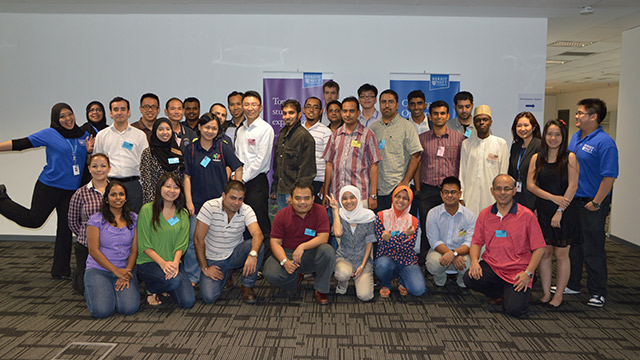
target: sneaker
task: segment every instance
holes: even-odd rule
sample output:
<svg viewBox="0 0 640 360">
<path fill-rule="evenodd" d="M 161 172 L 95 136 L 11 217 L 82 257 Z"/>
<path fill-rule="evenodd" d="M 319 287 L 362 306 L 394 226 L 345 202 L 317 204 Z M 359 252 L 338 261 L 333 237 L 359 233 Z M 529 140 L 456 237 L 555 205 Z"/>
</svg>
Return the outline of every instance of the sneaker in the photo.
<svg viewBox="0 0 640 360">
<path fill-rule="evenodd" d="M 342 295 L 346 294 L 348 286 L 348 282 L 338 282 L 338 283 L 336 287 L 336 294 L 340 294 Z"/>
<path fill-rule="evenodd" d="M 604 296 L 596 295 L 592 295 L 588 301 L 587 304 L 589 306 L 596 307 L 600 308 L 604 306 L 605 302 L 605 300 Z"/>
<path fill-rule="evenodd" d="M 578 291 L 565 287 L 563 294 L 568 295 L 575 295 L 580 294 L 580 291 Z M 557 288 L 556 286 L 551 286 L 550 288 L 550 292 L 555 295 Z"/>
</svg>

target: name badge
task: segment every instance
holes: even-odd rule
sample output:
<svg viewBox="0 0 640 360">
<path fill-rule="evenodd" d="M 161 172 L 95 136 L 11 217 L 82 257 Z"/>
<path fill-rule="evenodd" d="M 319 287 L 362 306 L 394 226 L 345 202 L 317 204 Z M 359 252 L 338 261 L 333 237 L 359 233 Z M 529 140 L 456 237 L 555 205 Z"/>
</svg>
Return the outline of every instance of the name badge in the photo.
<svg viewBox="0 0 640 360">
<path fill-rule="evenodd" d="M 518 193 L 522 192 L 522 182 L 518 181 L 516 183 L 516 189 Z"/>
<path fill-rule="evenodd" d="M 361 146 L 361 142 L 356 140 L 352 140 L 351 142 L 351 146 L 353 147 L 360 148 Z"/>
<path fill-rule="evenodd" d="M 494 162 L 497 162 L 499 159 L 498 155 L 490 153 L 489 152 L 487 159 Z"/>
<path fill-rule="evenodd" d="M 445 148 L 444 146 L 438 146 L 436 156 L 441 157 L 443 157 L 444 156 Z"/>
<path fill-rule="evenodd" d="M 122 147 L 128 150 L 132 150 L 133 146 L 133 144 L 126 141 L 124 141 L 122 145 Z"/>
<path fill-rule="evenodd" d="M 472 130 L 469 128 L 466 129 L 464 134 L 466 138 L 469 138 L 471 135 L 472 134 Z"/>
<path fill-rule="evenodd" d="M 179 222 L 180 221 L 178 217 L 176 216 L 173 217 L 167 220 L 168 223 L 172 226 L 173 226 Z"/>
<path fill-rule="evenodd" d="M 178 164 L 179 162 L 179 158 L 175 157 L 171 158 L 168 158 L 168 163 L 171 164 Z"/>
<path fill-rule="evenodd" d="M 304 233 L 305 235 L 310 236 L 316 236 L 316 231 L 308 228 L 305 228 Z"/>
<path fill-rule="evenodd" d="M 495 233 L 497 238 L 506 238 L 507 236 L 507 231 L 505 230 L 496 230 Z"/>
<path fill-rule="evenodd" d="M 78 165 L 73 165 L 73 175 L 76 176 L 80 175 L 80 169 Z"/>
<path fill-rule="evenodd" d="M 254 139 L 248 139 L 248 145 L 256 145 L 256 140 Z"/>
<path fill-rule="evenodd" d="M 378 147 L 380 150 L 384 149 L 385 145 L 385 140 L 380 140 L 378 146 Z"/>
<path fill-rule="evenodd" d="M 399 231 L 393 231 L 389 233 L 393 236 L 391 237 L 399 235 L 401 232 Z"/>
<path fill-rule="evenodd" d="M 205 156 L 202 160 L 200 164 L 202 167 L 206 168 L 209 163 L 210 163 L 211 159 L 207 156 Z"/>
<path fill-rule="evenodd" d="M 466 230 L 460 230 L 458 234 L 458 237 L 464 237 L 466 234 L 467 233 Z"/>
</svg>

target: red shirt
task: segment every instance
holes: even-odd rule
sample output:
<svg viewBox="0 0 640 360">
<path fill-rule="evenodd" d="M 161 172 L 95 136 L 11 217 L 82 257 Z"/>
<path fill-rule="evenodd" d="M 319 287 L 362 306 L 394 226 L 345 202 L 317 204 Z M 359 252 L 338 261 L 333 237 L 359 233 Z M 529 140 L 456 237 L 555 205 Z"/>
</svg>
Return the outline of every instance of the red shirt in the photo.
<svg viewBox="0 0 640 360">
<path fill-rule="evenodd" d="M 295 250 L 299 245 L 312 239 L 321 233 L 329 233 L 330 227 L 327 212 L 322 205 L 314 203 L 310 211 L 305 215 L 304 219 L 299 216 L 294 212 L 293 207 L 289 205 L 277 213 L 272 224 L 271 238 L 282 239 L 282 246 L 287 249 Z"/>
<path fill-rule="evenodd" d="M 478 216 L 471 245 L 486 246 L 486 249 L 481 258 L 493 269 L 495 273 L 508 283 L 514 284 L 516 275 L 526 270 L 532 255 L 532 251 L 546 246 L 539 224 L 534 214 L 524 206 L 520 206 L 514 201 L 510 210 L 503 218 L 499 218 L 496 203 L 482 210 Z M 530 288 L 532 285 L 532 279 L 529 283 Z"/>
</svg>

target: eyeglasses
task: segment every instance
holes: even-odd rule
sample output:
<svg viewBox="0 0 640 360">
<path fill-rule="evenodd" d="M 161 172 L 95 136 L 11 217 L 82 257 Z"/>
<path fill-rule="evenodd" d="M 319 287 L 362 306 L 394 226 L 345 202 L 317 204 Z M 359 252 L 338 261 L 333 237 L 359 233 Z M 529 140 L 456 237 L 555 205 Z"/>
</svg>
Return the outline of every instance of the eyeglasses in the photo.
<svg viewBox="0 0 640 360">
<path fill-rule="evenodd" d="M 364 99 L 373 99 L 377 96 L 373 95 L 360 95 L 359 98 Z"/>
<path fill-rule="evenodd" d="M 589 115 L 593 115 L 595 113 L 587 112 L 578 111 L 574 114 L 577 116 Z"/>
<path fill-rule="evenodd" d="M 149 110 L 154 109 L 152 110 L 156 110 L 160 107 L 157 105 L 142 105 L 144 106 L 140 106 L 145 110 Z"/>
<path fill-rule="evenodd" d="M 330 109 L 326 112 L 331 113 L 340 113 L 341 111 L 341 109 Z"/>
<path fill-rule="evenodd" d="M 451 195 L 457 195 L 459 191 L 457 190 L 442 190 L 442 194 L 446 196 Z"/>
<path fill-rule="evenodd" d="M 321 108 L 320 106 L 316 105 L 305 105 L 304 108 L 307 109 L 320 110 Z"/>
</svg>

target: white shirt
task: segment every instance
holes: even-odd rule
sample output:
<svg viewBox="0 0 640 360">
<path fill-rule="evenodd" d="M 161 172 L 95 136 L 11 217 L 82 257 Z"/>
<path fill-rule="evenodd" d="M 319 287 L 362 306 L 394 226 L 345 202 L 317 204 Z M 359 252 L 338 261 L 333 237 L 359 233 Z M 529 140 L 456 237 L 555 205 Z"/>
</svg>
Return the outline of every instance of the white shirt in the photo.
<svg viewBox="0 0 640 360">
<path fill-rule="evenodd" d="M 470 246 L 474 231 L 477 218 L 473 212 L 460 204 L 456 213 L 452 216 L 446 211 L 444 203 L 429 210 L 426 220 L 425 226 L 427 230 L 427 237 L 432 250 L 443 244 L 452 251 L 463 245 Z"/>
<path fill-rule="evenodd" d="M 222 197 L 206 201 L 197 216 L 197 220 L 208 226 L 209 228 L 204 240 L 205 244 L 206 259 L 211 260 L 224 260 L 231 256 L 235 247 L 244 242 L 243 235 L 245 227 L 258 221 L 252 208 L 248 205 L 243 203 L 239 211 L 234 215 L 230 222 L 228 216 L 222 205 Z"/>
<path fill-rule="evenodd" d="M 409 120 L 414 126 L 415 127 L 418 134 L 419 135 L 430 130 L 429 126 L 428 119 L 425 115 L 425 117 L 422 122 L 423 123 L 418 124 L 413 120 L 411 116 L 410 116 Z"/>
<path fill-rule="evenodd" d="M 311 134 L 315 141 L 316 176 L 313 181 L 324 182 L 324 178 L 326 166 L 326 162 L 322 157 L 326 146 L 332 133 L 332 132 L 326 125 L 322 124 L 318 121 L 314 125 L 307 129 L 310 134 Z"/>
<path fill-rule="evenodd" d="M 492 135 L 484 139 L 479 139 L 476 132 L 471 137 L 463 141 L 461 150 L 460 177 L 465 206 L 475 214 L 479 214 L 481 210 L 495 202 L 490 190 L 494 178 L 500 174 L 507 174 L 509 162 L 509 150 L 506 141 L 499 137 Z"/>
<path fill-rule="evenodd" d="M 243 163 L 243 181 L 247 182 L 253 179 L 262 173 L 268 173 L 270 170 L 272 153 L 274 141 L 274 131 L 271 125 L 262 119 L 258 116 L 249 127 L 248 120 L 245 120 L 242 125 L 237 129 L 235 143 L 235 148 L 237 156 Z"/>
<path fill-rule="evenodd" d="M 140 176 L 140 162 L 142 151 L 148 147 L 148 143 L 147 138 L 144 132 L 129 125 L 123 132 L 120 132 L 112 125 L 102 131 L 98 132 L 95 142 L 93 154 L 100 153 L 105 153 L 109 158 L 111 169 L 109 175 L 110 177 L 121 178 L 136 176 Z"/>
</svg>

